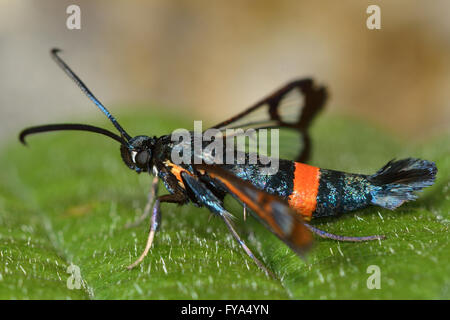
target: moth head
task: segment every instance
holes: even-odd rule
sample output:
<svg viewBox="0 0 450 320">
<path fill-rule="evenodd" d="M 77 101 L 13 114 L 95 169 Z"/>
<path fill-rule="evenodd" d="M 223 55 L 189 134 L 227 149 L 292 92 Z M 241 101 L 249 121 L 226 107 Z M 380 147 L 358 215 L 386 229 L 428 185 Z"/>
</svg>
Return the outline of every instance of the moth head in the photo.
<svg viewBox="0 0 450 320">
<path fill-rule="evenodd" d="M 151 166 L 153 153 L 153 149 L 155 144 L 155 139 L 147 136 L 137 136 L 129 140 L 128 146 L 122 144 L 120 148 L 122 158 L 126 165 L 131 169 L 136 171 L 137 173 L 150 171 Z"/>
<path fill-rule="evenodd" d="M 56 48 L 51 50 L 51 56 L 62 70 L 73 80 L 88 97 L 112 123 L 120 135 L 99 127 L 85 124 L 55 124 L 41 125 L 27 128 L 21 131 L 19 135 L 19 140 L 26 145 L 25 138 L 29 135 L 45 132 L 69 130 L 85 131 L 103 135 L 108 137 L 122 144 L 120 148 L 122 158 L 126 165 L 137 172 L 147 171 L 151 168 L 152 156 L 152 151 L 156 141 L 156 137 L 151 138 L 147 136 L 140 136 L 132 137 L 128 134 L 104 105 L 100 102 L 83 82 L 64 61 L 59 55 L 60 50 Z"/>
</svg>

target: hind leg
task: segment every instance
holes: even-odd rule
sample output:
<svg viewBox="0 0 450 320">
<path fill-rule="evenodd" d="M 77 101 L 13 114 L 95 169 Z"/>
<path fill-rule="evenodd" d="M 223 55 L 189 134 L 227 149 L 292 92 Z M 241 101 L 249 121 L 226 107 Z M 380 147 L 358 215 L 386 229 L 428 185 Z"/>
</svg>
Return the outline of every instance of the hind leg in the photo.
<svg viewBox="0 0 450 320">
<path fill-rule="evenodd" d="M 305 222 L 304 221 L 304 225 L 312 232 L 316 234 L 320 237 L 339 241 L 352 242 L 360 242 L 367 241 L 380 240 L 385 239 L 385 235 L 362 236 L 364 237 L 342 236 L 333 234 L 319 229 Z"/>
</svg>

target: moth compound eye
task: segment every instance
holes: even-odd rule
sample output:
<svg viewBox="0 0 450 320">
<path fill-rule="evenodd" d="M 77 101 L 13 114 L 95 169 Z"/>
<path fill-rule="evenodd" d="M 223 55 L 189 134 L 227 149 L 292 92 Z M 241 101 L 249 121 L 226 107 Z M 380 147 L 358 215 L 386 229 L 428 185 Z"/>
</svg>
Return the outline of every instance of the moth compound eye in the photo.
<svg viewBox="0 0 450 320">
<path fill-rule="evenodd" d="M 150 159 L 150 152 L 149 150 L 145 150 L 138 153 L 133 157 L 136 164 L 141 167 L 145 167 Z"/>
</svg>

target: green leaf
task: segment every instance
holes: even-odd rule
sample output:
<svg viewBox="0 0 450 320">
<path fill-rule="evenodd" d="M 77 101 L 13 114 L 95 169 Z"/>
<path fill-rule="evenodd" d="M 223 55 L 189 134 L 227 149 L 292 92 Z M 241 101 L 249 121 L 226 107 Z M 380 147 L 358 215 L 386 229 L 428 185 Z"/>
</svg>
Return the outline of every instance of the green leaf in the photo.
<svg viewBox="0 0 450 320">
<path fill-rule="evenodd" d="M 101 136 L 78 132 L 49 133 L 28 138 L 29 147 L 22 147 L 17 140 L 2 149 L 0 161 L 0 298 L 5 299 L 216 299 L 417 299 L 450 298 L 448 227 L 450 206 L 449 198 L 450 140 L 448 135 L 417 144 L 396 140 L 381 130 L 355 119 L 324 116 L 314 124 L 313 135 L 315 144 L 313 164 L 321 167 L 360 173 L 372 173 L 391 159 L 411 156 L 436 161 L 439 170 L 436 184 L 422 193 L 418 201 L 407 204 L 395 211 L 372 208 L 338 218 L 316 221 L 315 225 L 330 232 L 346 235 L 386 234 L 387 239 L 381 242 L 343 243 L 319 239 L 305 261 L 300 259 L 266 229 L 253 219 L 242 220 L 241 208 L 233 199 L 226 199 L 227 206 L 237 217 L 237 227 L 242 236 L 269 268 L 277 274 L 278 279 L 267 278 L 235 243 L 220 220 L 210 216 L 208 210 L 188 205 L 163 204 L 162 226 L 150 253 L 139 267 L 130 271 L 124 268 L 137 258 L 144 248 L 148 230 L 147 221 L 137 228 L 125 229 L 123 225 L 134 220 L 142 211 L 151 180 L 147 174 L 137 175 L 123 166 L 117 142 Z M 162 135 L 180 127 L 192 128 L 189 116 L 171 115 L 140 110 L 117 117 L 130 134 Z M 367 267 L 376 264 L 381 272 L 381 289 L 367 289 Z M 70 289 L 66 282 L 71 275 L 66 270 L 72 264 L 80 268 L 82 283 L 81 289 Z M 100 126 L 110 127 L 104 120 Z"/>
</svg>

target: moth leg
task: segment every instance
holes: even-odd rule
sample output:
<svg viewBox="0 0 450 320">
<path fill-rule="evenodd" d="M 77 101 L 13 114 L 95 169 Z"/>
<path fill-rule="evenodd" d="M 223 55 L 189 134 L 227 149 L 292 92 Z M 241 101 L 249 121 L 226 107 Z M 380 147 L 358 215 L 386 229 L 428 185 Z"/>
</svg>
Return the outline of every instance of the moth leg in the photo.
<svg viewBox="0 0 450 320">
<path fill-rule="evenodd" d="M 273 278 L 276 279 L 276 277 L 271 271 L 266 268 L 262 262 L 258 259 L 256 257 L 253 253 L 247 246 L 236 231 L 233 226 L 231 221 L 229 219 L 226 214 L 222 214 L 219 216 L 221 216 L 229 230 L 235 239 L 243 249 L 246 253 L 256 264 L 256 265 L 268 275 L 269 275 Z"/>
<path fill-rule="evenodd" d="M 150 221 L 150 230 L 148 236 L 146 245 L 144 250 L 138 259 L 133 263 L 126 268 L 130 270 L 139 264 L 145 257 L 148 253 L 152 245 L 155 234 L 159 227 L 161 219 L 160 203 L 159 199 L 157 199 L 154 204 Z"/>
<path fill-rule="evenodd" d="M 157 198 L 154 204 L 150 220 L 150 229 L 147 240 L 146 245 L 144 250 L 137 260 L 126 268 L 130 270 L 135 267 L 142 262 L 148 253 L 153 243 L 154 237 L 160 226 L 161 222 L 161 213 L 160 204 L 163 202 L 179 203 L 185 201 L 185 198 L 183 194 L 167 194 L 169 195 L 164 195 Z"/>
<path fill-rule="evenodd" d="M 304 225 L 312 232 L 316 234 L 320 237 L 339 241 L 352 242 L 358 242 L 367 241 L 380 240 L 385 239 L 385 235 L 362 236 L 364 237 L 342 236 L 333 234 L 319 229 L 305 222 L 304 221 Z"/>
<path fill-rule="evenodd" d="M 154 176 L 150 189 L 148 196 L 147 202 L 142 215 L 137 219 L 133 222 L 125 224 L 125 228 L 130 228 L 135 227 L 139 225 L 146 219 L 147 219 L 150 214 L 151 207 L 154 200 L 158 191 L 158 184 L 159 180 L 158 176 Z"/>
<path fill-rule="evenodd" d="M 200 202 L 212 212 L 217 214 L 223 219 L 225 223 L 232 235 L 239 244 L 244 250 L 249 257 L 255 262 L 257 266 L 267 274 L 276 279 L 275 275 L 267 269 L 261 261 L 256 258 L 256 257 L 243 241 L 235 230 L 230 219 L 234 216 L 224 209 L 222 204 L 220 200 L 203 184 L 195 178 L 185 173 L 181 173 L 181 177 L 185 183 L 189 188 L 196 200 Z"/>
</svg>

